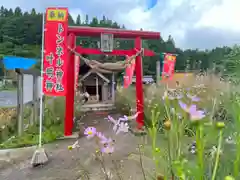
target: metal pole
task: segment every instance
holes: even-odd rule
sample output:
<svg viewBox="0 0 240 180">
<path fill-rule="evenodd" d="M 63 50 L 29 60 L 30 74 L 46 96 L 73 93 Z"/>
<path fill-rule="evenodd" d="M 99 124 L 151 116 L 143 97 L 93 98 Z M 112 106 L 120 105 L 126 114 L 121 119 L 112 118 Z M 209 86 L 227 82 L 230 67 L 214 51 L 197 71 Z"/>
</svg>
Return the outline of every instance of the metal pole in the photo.
<svg viewBox="0 0 240 180">
<path fill-rule="evenodd" d="M 114 104 L 115 100 L 115 75 L 116 74 L 112 73 L 112 101 Z"/>
<path fill-rule="evenodd" d="M 17 92 L 18 96 L 17 101 L 18 101 L 17 105 L 18 103 L 18 135 L 21 136 L 23 132 L 23 104 L 24 106 L 23 99 L 23 74 L 18 74 L 18 88 Z"/>
<path fill-rule="evenodd" d="M 98 76 L 96 74 L 96 93 L 97 101 L 99 101 L 99 97 L 98 84 Z"/>
<path fill-rule="evenodd" d="M 160 61 L 158 61 L 160 60 L 156 61 L 156 85 L 159 86 L 160 84 Z"/>
<path fill-rule="evenodd" d="M 42 39 L 41 56 L 41 75 L 40 80 L 41 78 L 40 89 L 40 107 L 39 124 L 39 147 L 43 146 L 42 145 L 42 135 L 43 113 L 43 72 L 44 74 L 43 70 L 44 54 L 44 42 L 45 26 L 45 13 L 43 13 L 42 18 Z"/>
<path fill-rule="evenodd" d="M 39 97 L 38 96 L 39 92 L 38 94 L 38 76 L 34 75 L 33 76 L 33 122 L 36 123 L 38 118 L 38 110 L 39 106 L 37 105 L 39 105 L 38 100 Z"/>
</svg>

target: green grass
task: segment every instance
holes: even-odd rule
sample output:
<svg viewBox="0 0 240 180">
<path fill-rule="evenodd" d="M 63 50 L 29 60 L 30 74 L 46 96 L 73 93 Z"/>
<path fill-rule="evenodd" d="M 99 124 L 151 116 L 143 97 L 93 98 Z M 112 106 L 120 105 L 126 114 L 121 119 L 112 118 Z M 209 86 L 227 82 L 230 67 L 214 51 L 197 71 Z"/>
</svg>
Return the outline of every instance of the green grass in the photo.
<svg viewBox="0 0 240 180">
<path fill-rule="evenodd" d="M 26 130 L 22 136 L 18 137 L 13 136 L 10 140 L 3 142 L 5 143 L 0 144 L 0 149 L 16 148 L 33 146 L 38 144 L 39 132 L 38 134 L 39 129 L 38 125 L 37 125 L 30 127 L 27 131 Z M 63 125 L 61 124 L 57 124 L 53 125 L 49 126 L 51 127 L 44 128 L 42 140 L 43 144 L 52 142 L 63 135 Z"/>
<path fill-rule="evenodd" d="M 3 91 L 17 91 L 17 88 L 13 87 L 7 87 L 5 88 L 0 88 L 0 92 Z"/>
<path fill-rule="evenodd" d="M 218 170 L 217 179 L 220 179 L 228 174 L 232 170 L 233 166 L 233 161 L 235 158 L 236 147 L 235 149 L 234 145 L 227 144 L 224 140 L 222 150 L 223 152 L 220 159 L 220 164 Z M 163 176 L 169 167 L 168 152 L 168 140 L 166 135 L 159 133 L 157 136 L 157 140 L 156 145 L 160 150 L 158 159 L 159 163 L 159 167 L 158 172 Z M 218 137 L 218 131 L 214 131 L 210 130 L 212 131 L 204 138 L 206 142 L 205 153 L 205 164 L 209 164 L 206 168 L 206 173 L 211 174 L 215 160 L 215 156 L 211 158 L 210 152 L 213 146 L 218 145 L 216 144 Z M 197 167 L 197 156 L 189 152 L 189 148 L 195 139 L 194 137 L 185 136 L 181 139 L 182 149 L 182 159 L 186 159 L 188 161 L 186 167 Z M 152 172 L 154 167 L 154 163 L 152 155 L 151 141 L 149 138 L 147 144 L 142 143 L 144 147 L 142 158 L 144 164 L 152 164 L 152 166 L 144 166 L 144 170 L 147 172 Z M 139 152 L 133 153 L 129 155 L 128 160 L 134 160 L 140 163 Z M 230 135 L 232 129 L 230 126 L 233 124 L 229 124 L 224 131 L 224 139 Z M 175 150 L 174 144 L 172 144 L 171 150 Z M 210 131 L 206 128 L 206 132 Z"/>
<path fill-rule="evenodd" d="M 223 86 L 227 86 L 227 82 L 221 83 L 214 79 L 211 82 L 207 76 L 204 82 L 206 89 L 192 89 L 193 93 L 197 93 L 201 100 L 200 102 L 196 103 L 197 107 L 204 110 L 209 113 L 207 116 L 206 120 L 213 122 L 220 121 L 225 123 L 225 125 L 223 136 L 224 141 L 221 149 L 223 152 L 220 157 L 219 165 L 217 171 L 216 179 L 222 179 L 233 172 L 233 163 L 236 159 L 236 146 L 225 143 L 225 139 L 230 136 L 235 132 L 239 132 L 240 121 L 238 124 L 239 115 L 238 115 L 240 106 L 238 107 L 234 107 L 233 101 L 237 99 L 237 95 L 233 91 L 233 87 L 229 88 L 228 91 Z M 164 132 L 163 123 L 164 121 L 169 119 L 173 122 L 172 116 L 168 116 L 161 100 L 163 95 L 164 89 L 163 87 L 153 88 L 150 85 L 150 88 L 145 88 L 144 95 L 145 100 L 144 105 L 145 121 L 149 123 L 152 121 L 152 110 L 160 113 L 157 123 L 159 130 L 156 143 L 158 148 L 162 151 L 159 155 L 159 171 L 164 174 L 167 168 L 169 168 L 170 164 L 168 160 L 168 142 L 164 134 L 160 134 Z M 219 130 L 213 125 L 211 126 L 204 126 L 204 135 L 203 140 L 205 143 L 204 155 L 205 173 L 205 179 L 211 179 L 216 156 L 211 156 L 211 150 L 218 145 Z M 198 167 L 196 155 L 191 154 L 188 150 L 189 146 L 196 138 L 194 125 L 191 122 L 188 117 L 184 117 L 184 130 L 187 136 L 193 135 L 190 137 L 183 137 L 180 141 L 182 144 L 182 153 L 180 161 L 186 160 L 187 161 L 185 169 L 193 172 L 193 174 L 187 176 L 195 179 L 194 173 L 197 174 L 197 170 L 191 167 Z M 120 112 L 127 114 L 130 108 L 135 108 L 135 91 L 132 87 L 118 92 L 120 98 L 117 98 L 117 106 Z M 154 160 L 152 158 L 151 142 L 150 141 L 145 147 L 144 159 L 154 164 Z M 176 112 L 182 112 L 177 101 L 172 101 L 166 105 L 168 109 L 174 108 Z M 131 158 L 136 159 L 139 163 L 139 155 L 138 153 L 131 156 Z M 172 140 L 171 150 L 176 151 L 176 147 L 174 147 L 174 140 Z M 181 100 L 189 104 L 188 99 L 182 98 Z M 173 164 L 177 159 L 173 159 Z M 238 180 L 240 177 L 236 177 Z M 194 84 L 199 84 L 198 82 Z"/>
<path fill-rule="evenodd" d="M 12 84 L 6 84 L 8 85 L 4 85 L 0 87 L 0 91 L 16 91 L 17 90 L 17 86 Z"/>
<path fill-rule="evenodd" d="M 168 140 L 166 135 L 164 134 L 158 134 L 157 137 L 157 141 L 156 145 L 160 150 L 160 151 L 157 158 L 159 162 L 158 164 L 159 170 L 158 168 L 158 173 L 164 175 L 167 170 L 167 169 L 169 166 L 167 152 L 168 154 Z M 143 165 L 146 164 L 148 164 L 148 166 L 145 165 L 144 168 L 145 173 L 148 174 L 153 172 L 154 164 L 152 153 L 151 141 L 148 137 L 148 141 L 147 144 L 141 143 L 145 145 L 143 145 L 142 156 Z M 184 137 L 184 138 L 182 141 L 182 145 L 185 147 L 184 152 L 185 156 L 186 154 L 190 155 L 188 152 L 188 148 L 193 139 L 188 137 Z M 140 162 L 139 152 L 135 153 L 133 153 L 128 156 L 128 160 L 133 160 L 138 162 L 139 164 Z"/>
<path fill-rule="evenodd" d="M 49 143 L 54 141 L 58 138 L 62 136 L 63 136 L 63 123 L 65 111 L 65 99 L 61 97 L 60 97 L 53 99 L 49 99 L 49 103 L 45 103 L 44 117 L 43 132 L 43 143 Z M 0 144 L 0 148 L 4 149 L 9 148 L 14 148 L 25 147 L 35 145 L 38 143 L 39 129 L 39 125 L 36 123 L 28 128 L 23 134 L 22 136 L 18 137 L 15 132 L 8 135 L 8 138 L 5 138 L 5 141 Z"/>
</svg>

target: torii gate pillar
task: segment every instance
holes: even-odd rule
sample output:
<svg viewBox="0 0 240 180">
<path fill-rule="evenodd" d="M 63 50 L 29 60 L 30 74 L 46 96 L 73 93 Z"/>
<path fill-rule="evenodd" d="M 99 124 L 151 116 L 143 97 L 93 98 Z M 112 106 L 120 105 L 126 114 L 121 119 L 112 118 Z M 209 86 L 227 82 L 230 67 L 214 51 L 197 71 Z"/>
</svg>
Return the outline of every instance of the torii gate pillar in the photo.
<svg viewBox="0 0 240 180">
<path fill-rule="evenodd" d="M 65 102 L 65 112 L 64 131 L 64 135 L 67 136 L 71 136 L 72 134 L 73 125 L 74 109 L 74 104 L 75 88 L 74 83 L 75 85 L 74 77 L 75 79 L 75 72 L 74 74 L 75 68 L 74 64 L 75 58 L 75 54 L 69 50 L 68 53 L 68 60 L 67 79 L 67 92 Z M 68 42 L 69 48 L 74 49 L 76 46 L 76 38 L 75 34 L 70 33 L 68 37 Z"/>
<path fill-rule="evenodd" d="M 135 87 L 136 89 L 136 100 L 137 112 L 139 112 L 139 116 L 138 114 L 137 119 L 138 128 L 141 128 L 144 124 L 144 112 L 143 114 L 144 108 L 143 90 L 142 76 L 143 77 L 142 59 L 142 55 L 140 53 L 140 55 L 136 57 L 135 67 L 136 81 Z M 140 37 L 137 37 L 135 40 L 135 48 L 137 51 L 141 50 L 142 46 L 142 41 Z"/>
</svg>

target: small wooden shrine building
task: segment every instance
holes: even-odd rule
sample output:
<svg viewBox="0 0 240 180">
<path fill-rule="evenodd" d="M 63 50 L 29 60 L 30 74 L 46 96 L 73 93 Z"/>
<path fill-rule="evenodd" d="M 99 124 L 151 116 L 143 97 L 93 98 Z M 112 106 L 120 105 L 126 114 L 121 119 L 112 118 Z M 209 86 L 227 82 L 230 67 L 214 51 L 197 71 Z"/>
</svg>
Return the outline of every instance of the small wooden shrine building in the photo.
<svg viewBox="0 0 240 180">
<path fill-rule="evenodd" d="M 96 110 L 109 110 L 114 108 L 115 98 L 116 83 L 115 82 L 115 73 L 117 72 L 111 71 L 106 71 L 104 72 L 97 68 L 93 68 L 87 64 L 82 61 L 80 65 L 79 74 L 79 91 L 82 93 L 87 92 L 90 96 L 87 102 L 82 105 L 82 109 L 83 111 Z"/>
<path fill-rule="evenodd" d="M 115 80 L 114 73 L 104 73 L 100 72 L 95 69 L 92 69 L 84 65 L 80 67 L 80 78 L 79 76 L 80 90 L 82 92 L 87 92 L 90 96 L 88 103 L 114 103 L 115 85 Z M 84 68 L 85 68 L 89 69 L 88 70 L 87 72 Z"/>
</svg>

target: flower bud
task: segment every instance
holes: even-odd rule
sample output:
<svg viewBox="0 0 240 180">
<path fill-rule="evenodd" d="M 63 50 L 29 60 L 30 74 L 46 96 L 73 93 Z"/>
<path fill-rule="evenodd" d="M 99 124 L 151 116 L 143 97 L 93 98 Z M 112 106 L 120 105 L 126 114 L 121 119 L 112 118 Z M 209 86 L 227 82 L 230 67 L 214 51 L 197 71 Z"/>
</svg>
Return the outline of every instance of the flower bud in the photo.
<svg viewBox="0 0 240 180">
<path fill-rule="evenodd" d="M 157 180 L 164 180 L 164 176 L 162 175 L 158 175 L 157 178 Z"/>
<path fill-rule="evenodd" d="M 223 179 L 226 180 L 235 180 L 235 178 L 231 176 L 227 176 Z"/>
<path fill-rule="evenodd" d="M 217 128 L 220 129 L 224 128 L 225 127 L 225 123 L 223 122 L 217 122 L 216 125 Z"/>
<path fill-rule="evenodd" d="M 101 150 L 97 149 L 96 148 L 95 153 L 99 153 L 100 151 Z"/>
<path fill-rule="evenodd" d="M 160 148 L 155 148 L 155 152 L 159 153 L 160 152 Z"/>
<path fill-rule="evenodd" d="M 68 150 L 72 150 L 74 148 L 72 146 L 68 146 Z"/>
<path fill-rule="evenodd" d="M 168 120 L 164 122 L 164 126 L 166 130 L 170 130 L 171 128 L 171 122 L 172 121 Z"/>
</svg>

